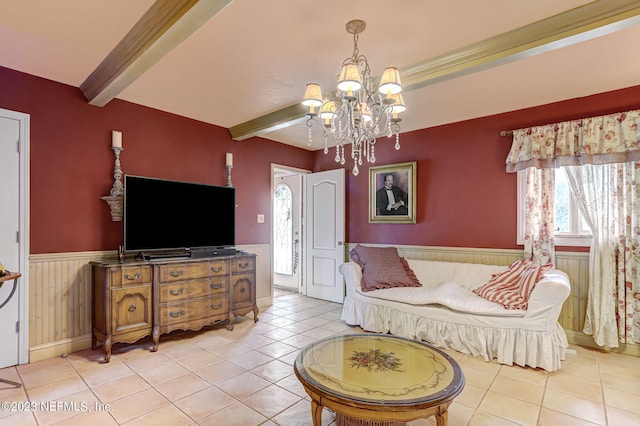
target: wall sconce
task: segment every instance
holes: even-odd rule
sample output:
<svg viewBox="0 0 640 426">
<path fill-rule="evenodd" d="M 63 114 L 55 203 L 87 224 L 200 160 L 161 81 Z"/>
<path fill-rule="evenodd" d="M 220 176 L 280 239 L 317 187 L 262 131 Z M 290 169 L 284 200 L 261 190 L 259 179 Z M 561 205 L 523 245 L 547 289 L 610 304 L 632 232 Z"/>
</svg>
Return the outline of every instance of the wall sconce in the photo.
<svg viewBox="0 0 640 426">
<path fill-rule="evenodd" d="M 231 153 L 226 153 L 226 167 L 228 176 L 227 177 L 227 186 L 230 187 L 232 186 L 231 171 L 233 167 L 233 154 Z"/>
<path fill-rule="evenodd" d="M 111 147 L 115 154 L 115 164 L 113 172 L 114 182 L 111 190 L 109 196 L 100 197 L 107 202 L 111 210 L 112 221 L 123 221 L 123 206 L 124 186 L 122 180 L 122 171 L 119 157 L 121 152 L 124 148 L 122 146 L 122 132 L 114 130 L 112 132 L 112 145 Z"/>
</svg>

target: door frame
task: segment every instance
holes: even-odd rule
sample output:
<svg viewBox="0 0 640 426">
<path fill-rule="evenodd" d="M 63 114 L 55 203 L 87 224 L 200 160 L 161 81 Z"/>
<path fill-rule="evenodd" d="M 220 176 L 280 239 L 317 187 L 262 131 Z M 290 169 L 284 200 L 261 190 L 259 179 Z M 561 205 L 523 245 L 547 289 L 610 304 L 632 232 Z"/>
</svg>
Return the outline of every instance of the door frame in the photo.
<svg viewBox="0 0 640 426">
<path fill-rule="evenodd" d="M 310 170 L 293 167 L 275 163 L 271 163 L 270 172 L 270 212 L 269 216 L 270 236 L 269 248 L 270 256 L 269 268 L 270 286 L 270 293 L 271 301 L 274 302 L 274 295 L 273 264 L 274 260 L 273 245 L 274 240 L 273 217 L 273 194 L 275 189 L 274 178 L 275 169 L 282 169 L 290 171 L 294 174 L 309 174 L 313 172 Z M 304 238 L 304 230 L 303 228 L 300 237 L 300 244 L 299 248 L 300 252 L 299 271 L 302 282 L 304 279 L 304 252 L 305 243 Z M 303 196 L 304 189 L 301 185 L 301 196 Z M 305 209 L 303 204 L 301 201 L 301 210 Z M 305 212 L 301 211 L 300 213 L 301 219 Z M 301 227 L 304 228 L 304 223 L 301 221 Z"/>
<path fill-rule="evenodd" d="M 19 124 L 19 212 L 19 230 L 20 234 L 19 253 L 19 272 L 23 275 L 19 280 L 17 291 L 19 303 L 19 314 L 20 328 L 18 340 L 18 364 L 25 364 L 29 362 L 29 256 L 30 250 L 29 246 L 30 236 L 29 224 L 30 212 L 30 196 L 29 185 L 30 169 L 30 114 L 23 113 L 0 108 L 0 115 L 7 118 L 17 120 Z"/>
</svg>

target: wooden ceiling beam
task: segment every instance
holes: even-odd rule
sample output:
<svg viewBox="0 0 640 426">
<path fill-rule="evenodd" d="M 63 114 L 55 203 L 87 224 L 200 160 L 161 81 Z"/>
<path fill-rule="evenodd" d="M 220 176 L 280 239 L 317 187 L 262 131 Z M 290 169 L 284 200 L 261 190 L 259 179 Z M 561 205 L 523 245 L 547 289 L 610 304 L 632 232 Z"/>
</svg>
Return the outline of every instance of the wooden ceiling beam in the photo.
<svg viewBox="0 0 640 426">
<path fill-rule="evenodd" d="M 232 0 L 157 0 L 118 44 L 79 87 L 91 105 L 104 106 L 173 49 L 229 4 Z"/>
<path fill-rule="evenodd" d="M 599 0 L 564 12 L 488 39 L 400 69 L 405 91 L 409 91 L 454 78 L 574 44 L 637 25 L 640 21 L 640 2 L 636 0 Z M 236 140 L 242 140 L 289 126 L 304 118 L 304 109 L 298 107 L 294 104 L 230 128 L 231 137 Z"/>
</svg>

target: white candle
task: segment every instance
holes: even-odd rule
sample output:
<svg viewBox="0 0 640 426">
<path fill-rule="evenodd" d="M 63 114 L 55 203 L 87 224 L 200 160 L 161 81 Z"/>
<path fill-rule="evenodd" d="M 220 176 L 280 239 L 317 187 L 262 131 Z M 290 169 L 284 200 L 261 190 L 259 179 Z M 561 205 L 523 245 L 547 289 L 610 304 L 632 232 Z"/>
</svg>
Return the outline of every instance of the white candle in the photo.
<svg viewBox="0 0 640 426">
<path fill-rule="evenodd" d="M 120 131 L 113 130 L 112 133 L 112 148 L 122 148 L 122 132 Z"/>
<path fill-rule="evenodd" d="M 226 153 L 226 166 L 233 166 L 233 154 L 231 153 Z"/>
</svg>

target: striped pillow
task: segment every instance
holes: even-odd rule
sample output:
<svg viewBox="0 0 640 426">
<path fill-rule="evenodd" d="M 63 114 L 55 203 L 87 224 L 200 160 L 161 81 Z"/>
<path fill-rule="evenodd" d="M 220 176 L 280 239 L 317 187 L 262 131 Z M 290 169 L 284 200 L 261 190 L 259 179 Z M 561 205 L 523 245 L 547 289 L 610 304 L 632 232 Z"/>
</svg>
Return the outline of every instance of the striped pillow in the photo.
<svg viewBox="0 0 640 426">
<path fill-rule="evenodd" d="M 506 309 L 519 309 L 526 310 L 528 306 L 528 299 L 535 286 L 545 272 L 551 268 L 551 264 L 545 265 L 537 268 L 531 261 L 523 259 L 513 262 L 506 271 L 498 274 L 494 274 L 489 282 L 478 288 L 472 291 L 477 295 L 501 305 Z"/>
</svg>

